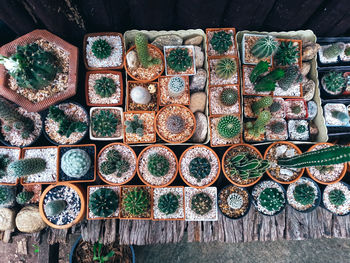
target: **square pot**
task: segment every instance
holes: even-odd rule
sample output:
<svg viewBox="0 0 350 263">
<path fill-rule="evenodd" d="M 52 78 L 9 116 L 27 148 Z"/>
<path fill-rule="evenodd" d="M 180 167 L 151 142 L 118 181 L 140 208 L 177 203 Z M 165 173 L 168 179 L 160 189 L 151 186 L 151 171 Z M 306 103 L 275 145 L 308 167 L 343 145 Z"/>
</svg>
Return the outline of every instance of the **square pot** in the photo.
<svg viewBox="0 0 350 263">
<path fill-rule="evenodd" d="M 290 140 L 295 141 L 308 141 L 310 138 L 309 130 L 309 126 L 308 121 L 304 120 L 289 120 L 288 123 L 288 132 Z M 300 125 L 305 127 L 305 130 L 302 132 L 298 132 L 297 128 Z"/>
<path fill-rule="evenodd" d="M 42 185 L 40 184 L 25 184 L 27 185 L 23 185 L 23 187 L 22 191 L 24 191 L 33 192 L 34 194 L 33 196 L 28 203 L 31 204 L 35 204 L 39 203 L 40 198 L 42 191 Z"/>
<path fill-rule="evenodd" d="M 138 135 L 133 133 L 131 134 L 126 133 L 126 128 L 124 124 L 123 132 L 124 136 L 123 138 L 123 142 L 127 144 L 149 143 L 153 143 L 156 142 L 156 131 L 155 122 L 156 124 L 155 117 L 155 112 L 153 111 L 133 111 L 131 112 L 124 112 L 124 122 L 132 120 L 132 119 L 135 114 L 139 115 L 139 119 L 143 120 L 144 130 L 145 131 L 142 137 L 138 136 Z"/>
<path fill-rule="evenodd" d="M 159 188 L 155 188 L 153 189 L 153 193 L 152 220 L 184 220 L 185 218 L 184 197 L 185 196 L 184 191 L 184 187 L 182 186 L 169 186 L 167 187 Z M 167 215 L 161 212 L 158 207 L 159 199 L 162 195 L 163 195 L 168 193 L 174 193 L 175 195 L 179 195 L 178 201 L 179 205 L 178 209 L 174 213 Z"/>
<path fill-rule="evenodd" d="M 209 76 L 209 86 L 216 86 L 235 85 L 239 85 L 240 83 L 239 70 L 239 61 L 237 57 L 229 56 L 225 56 L 223 57 L 214 57 L 208 58 Z M 230 78 L 226 79 L 221 78 L 217 76 L 215 72 L 215 68 L 220 59 L 224 59 L 222 58 L 228 58 L 234 60 L 236 63 L 237 69 L 236 71 Z"/>
<path fill-rule="evenodd" d="M 254 65 L 258 64 L 259 61 L 264 60 L 262 61 L 266 61 L 270 64 L 268 65 L 272 65 L 272 56 L 263 59 L 259 59 L 253 56 L 249 56 L 250 52 L 249 53 L 248 48 L 252 48 L 256 42 L 257 41 L 262 38 L 267 36 L 269 34 L 256 34 L 246 33 L 243 35 L 242 42 L 242 48 L 241 46 L 242 52 L 242 60 L 243 64 Z"/>
<path fill-rule="evenodd" d="M 213 86 L 209 87 L 209 111 L 211 115 L 232 114 L 241 114 L 241 106 L 240 99 L 241 99 L 239 86 L 235 85 L 231 85 L 233 86 L 223 86 L 225 87 L 217 86 Z M 223 105 L 221 102 L 220 97 L 223 90 L 227 89 L 231 89 L 231 88 L 235 90 L 237 93 L 237 101 L 235 104 L 228 106 Z"/>
<path fill-rule="evenodd" d="M 243 95 L 250 95 L 267 96 L 272 95 L 272 92 L 260 91 L 255 91 L 253 82 L 252 84 L 250 80 L 250 75 L 255 66 L 246 65 L 242 65 L 242 83 Z M 272 67 L 269 67 L 269 71 L 267 72 L 271 72 L 272 71 Z"/>
<path fill-rule="evenodd" d="M 236 30 L 235 28 L 207 28 L 206 31 L 207 41 L 206 41 L 208 53 L 208 57 L 214 56 L 229 55 L 234 56 L 238 56 L 237 45 L 236 40 L 235 42 Z M 233 34 L 231 36 L 232 44 L 228 50 L 225 53 L 221 54 L 214 50 L 210 42 L 214 33 L 216 32 L 220 32 L 221 31 L 226 31 L 224 32 Z"/>
<path fill-rule="evenodd" d="M 186 75 L 195 75 L 196 73 L 195 53 L 194 46 L 192 45 L 182 45 L 180 46 L 164 46 L 165 69 L 165 71 L 166 76 Z M 176 48 L 187 49 L 189 53 L 190 58 L 191 56 L 192 58 L 192 66 L 185 71 L 177 72 L 169 67 L 168 64 L 167 60 L 168 56 L 172 49 L 178 49 Z"/>
<path fill-rule="evenodd" d="M 147 83 L 136 81 L 128 81 L 127 83 L 126 96 L 126 103 L 125 107 L 126 111 L 158 111 L 159 109 L 159 104 L 158 100 L 159 94 L 159 89 L 158 82 L 147 82 Z M 131 98 L 130 93 L 133 87 L 137 87 L 135 86 L 140 86 L 147 89 L 150 93 L 151 97 L 150 103 L 146 104 L 142 104 L 134 103 Z M 150 92 L 153 91 L 152 93 Z"/>
<path fill-rule="evenodd" d="M 217 188 L 215 187 L 208 187 L 203 189 L 199 189 L 190 187 L 185 187 L 185 215 L 186 221 L 217 221 L 218 219 L 217 202 Z M 196 214 L 191 208 L 191 201 L 193 196 L 199 193 L 204 193 L 210 196 L 210 197 L 212 201 L 212 206 L 211 208 L 206 214 L 202 215 Z"/>
<path fill-rule="evenodd" d="M 293 39 L 277 38 L 278 42 L 281 44 L 283 42 L 293 42 L 293 45 L 296 45 L 299 52 L 299 56 L 296 63 L 292 64 L 298 66 L 300 70 L 302 67 L 302 40 L 297 39 Z M 287 66 L 278 65 L 274 57 L 273 56 L 274 67 L 285 67 Z"/>
<path fill-rule="evenodd" d="M 288 128 L 286 120 L 283 118 L 274 118 L 270 120 L 266 127 L 266 140 L 271 141 L 283 141 L 288 139 Z M 272 126 L 277 122 L 283 123 L 283 129 L 282 131 L 278 133 L 274 132 Z"/>
<path fill-rule="evenodd" d="M 307 106 L 306 101 L 302 99 L 288 99 L 286 100 L 285 101 L 285 105 L 286 119 L 307 119 L 308 115 Z M 301 110 L 299 113 L 293 113 L 292 110 L 293 105 L 295 105 L 300 106 Z"/>
<path fill-rule="evenodd" d="M 158 105 L 163 106 L 165 106 L 169 104 L 174 104 L 189 105 L 190 103 L 190 96 L 189 81 L 189 77 L 187 76 L 175 76 L 182 78 L 185 82 L 185 89 L 183 93 L 183 94 L 178 97 L 172 97 L 169 95 L 168 84 L 172 77 L 170 76 L 160 76 L 158 80 L 159 93 L 158 94 Z"/>
<path fill-rule="evenodd" d="M 8 155 L 9 158 L 11 162 L 14 161 L 19 160 L 21 156 L 21 148 L 17 147 L 14 147 L 0 146 L 0 154 L 3 154 Z M 0 185 L 17 185 L 18 181 L 19 181 L 18 178 L 6 175 L 1 178 L 0 179 Z"/>
<path fill-rule="evenodd" d="M 220 118 L 226 115 L 211 115 L 213 116 L 209 116 L 210 124 L 210 134 L 211 138 L 210 143 L 211 147 L 229 146 L 232 145 L 243 142 L 242 141 L 242 131 L 243 129 L 241 127 L 241 131 L 238 135 L 231 139 L 227 139 L 221 138 L 216 130 L 216 125 Z M 239 115 L 235 114 L 229 114 L 236 116 L 240 121 L 241 119 L 241 117 Z"/>
</svg>

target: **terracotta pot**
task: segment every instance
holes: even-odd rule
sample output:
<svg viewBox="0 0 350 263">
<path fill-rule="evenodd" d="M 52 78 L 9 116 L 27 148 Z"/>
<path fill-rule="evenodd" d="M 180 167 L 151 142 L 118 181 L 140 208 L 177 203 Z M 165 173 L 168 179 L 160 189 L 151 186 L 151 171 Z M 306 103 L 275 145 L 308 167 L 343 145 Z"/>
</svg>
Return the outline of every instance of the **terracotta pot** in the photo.
<svg viewBox="0 0 350 263">
<path fill-rule="evenodd" d="M 158 135 L 163 141 L 174 144 L 180 144 L 189 140 L 193 135 L 195 131 L 196 125 L 196 120 L 194 114 L 186 106 L 178 104 L 171 104 L 164 107 L 157 112 L 156 119 L 155 123 L 156 131 Z M 194 124 L 190 135 L 184 139 L 180 141 L 171 141 L 163 136 L 159 131 L 158 128 L 158 119 L 160 114 L 168 107 L 173 107 L 175 106 L 181 108 L 187 111 L 191 116 Z"/>
<path fill-rule="evenodd" d="M 179 172 L 182 179 L 187 185 L 194 188 L 203 189 L 210 186 L 215 183 L 218 178 L 220 174 L 220 160 L 218 156 L 215 151 L 207 146 L 203 145 L 195 145 L 188 148 L 184 151 L 180 157 L 179 162 Z M 184 176 L 182 172 L 181 167 L 182 160 L 185 156 L 185 155 L 190 149 L 194 149 L 192 148 L 204 148 L 208 150 L 213 153 L 217 160 L 218 168 L 217 174 L 216 175 L 211 182 L 205 185 L 201 186 L 194 185 L 187 181 Z"/>
<path fill-rule="evenodd" d="M 14 102 L 30 112 L 35 112 L 43 110 L 50 106 L 75 95 L 77 86 L 78 62 L 78 48 L 49 32 L 45 30 L 35 30 L 22 36 L 11 42 L 1 47 L 0 54 L 8 57 L 15 53 L 18 45 L 24 45 L 32 43 L 37 40 L 44 39 L 54 44 L 68 53 L 69 53 L 69 70 L 68 81 L 66 90 L 55 95 L 47 98 L 39 102 L 32 102 L 8 87 L 9 77 L 6 70 L 3 65 L 0 65 L 0 95 Z"/>
<path fill-rule="evenodd" d="M 299 55 L 298 61 L 297 63 L 300 69 L 302 68 L 302 40 L 294 39 L 289 39 L 277 38 L 275 39 L 279 42 L 290 42 L 297 43 L 298 45 L 300 54 Z M 275 67 L 275 61 L 273 57 L 273 63 Z M 288 67 L 286 66 L 277 66 L 280 67 Z M 303 94 L 302 92 L 301 94 Z"/>
<path fill-rule="evenodd" d="M 178 160 L 174 152 L 169 148 L 163 145 L 159 144 L 154 144 L 156 145 L 151 145 L 143 149 L 138 156 L 137 161 L 136 168 L 138 176 L 142 182 L 148 186 L 152 187 L 157 188 L 165 187 L 171 184 L 175 179 L 179 169 Z M 160 147 L 165 149 L 170 152 L 175 159 L 176 163 L 175 167 L 175 172 L 171 179 L 165 184 L 161 185 L 153 185 L 147 182 L 143 177 L 139 168 L 140 162 L 140 160 L 143 154 L 148 150 L 153 148 L 155 147 Z"/>
<path fill-rule="evenodd" d="M 33 192 L 34 194 L 30 201 L 29 200 L 29 204 L 35 204 L 39 203 L 40 198 L 42 193 L 42 184 L 35 184 L 31 185 L 23 185 L 23 187 L 22 191 Z"/>
<path fill-rule="evenodd" d="M 125 107 L 126 111 L 158 111 L 159 109 L 159 104 L 158 100 L 159 96 L 159 87 L 158 82 L 148 82 L 146 83 L 138 81 L 127 81 L 126 98 L 126 103 Z M 156 97 L 157 95 L 156 104 L 157 104 L 155 109 L 145 109 L 147 110 L 139 109 L 135 109 L 135 110 L 130 108 L 131 98 L 130 99 L 131 84 L 140 84 L 140 86 L 143 86 L 143 84 L 151 85 L 152 84 L 156 86 Z"/>
<path fill-rule="evenodd" d="M 208 85 L 211 86 L 219 86 L 221 87 L 226 86 L 230 86 L 235 85 L 240 86 L 240 74 L 239 70 L 240 66 L 238 58 L 234 56 L 213 56 L 208 58 L 208 72 L 209 70 L 208 77 Z M 221 84 L 217 84 L 215 85 L 211 84 L 211 71 L 216 71 L 210 65 L 210 60 L 216 60 L 221 59 L 223 58 L 230 58 L 236 61 L 237 69 L 236 73 L 237 75 L 237 82 L 235 83 Z"/>
<path fill-rule="evenodd" d="M 121 145 L 129 149 L 132 153 L 134 157 L 135 161 L 135 167 L 138 167 L 137 166 L 137 158 L 136 154 L 132 148 L 126 144 L 120 143 L 112 143 L 103 147 L 98 154 L 96 165 L 98 174 L 101 180 L 110 185 L 122 185 L 127 183 L 134 178 L 134 177 L 136 173 L 136 168 L 135 169 L 133 172 L 133 175 L 127 180 L 122 183 L 118 184 L 119 183 L 113 183 L 109 181 L 100 173 L 99 168 L 99 160 L 102 153 L 107 149 L 114 145 Z"/>
<path fill-rule="evenodd" d="M 266 150 L 264 154 L 264 159 L 267 159 L 267 155 L 270 149 L 273 147 L 278 144 L 283 144 L 288 145 L 295 149 L 296 150 L 298 154 L 302 154 L 302 151 L 294 144 L 290 142 L 286 141 L 279 141 L 272 143 Z M 302 168 L 298 176 L 294 179 L 288 182 L 279 180 L 272 176 L 268 169 L 267 168 L 266 172 L 271 179 L 281 184 L 290 184 L 299 180 L 302 175 L 303 175 L 305 168 Z"/>
<path fill-rule="evenodd" d="M 106 107 L 122 105 L 123 103 L 123 80 L 121 72 L 117 71 L 107 70 L 102 70 L 100 71 L 90 71 L 86 72 L 85 85 L 85 92 L 86 104 L 89 106 L 96 106 L 101 107 L 106 106 Z M 108 104 L 98 103 L 94 103 L 90 102 L 89 97 L 89 76 L 92 74 L 111 74 L 119 76 L 120 90 L 120 99 L 119 103 L 112 103 Z"/>
<path fill-rule="evenodd" d="M 19 160 L 20 159 L 22 155 L 21 148 L 19 147 L 2 146 L 1 147 L 0 145 L 0 149 L 8 149 L 19 150 L 19 152 L 17 160 Z M 0 185 L 17 185 L 19 181 L 19 179 L 17 178 L 15 183 L 12 183 L 0 182 Z"/>
<path fill-rule="evenodd" d="M 57 160 L 58 158 L 59 153 L 58 151 L 58 147 L 56 146 L 42 146 L 40 147 L 26 147 L 22 149 L 21 155 L 21 159 L 24 159 L 25 153 L 26 150 L 37 149 L 55 148 L 57 149 Z M 25 182 L 25 178 L 21 177 L 23 178 L 20 178 L 20 181 L 22 185 L 28 185 L 45 184 L 53 184 L 57 182 L 57 178 L 56 177 L 56 181 L 44 182 L 35 182 L 29 183 Z M 59 170 L 58 164 L 56 168 L 57 173 L 58 175 L 58 168 Z"/>
<path fill-rule="evenodd" d="M 235 148 L 243 146 L 251 149 L 258 154 L 258 155 L 262 160 L 263 158 L 263 157 L 259 150 L 255 147 L 249 144 L 246 144 L 242 143 L 240 144 L 236 144 L 227 149 L 224 154 L 221 161 L 222 170 L 227 180 L 231 182 L 232 184 L 237 186 L 240 187 L 248 187 L 252 186 L 258 182 L 263 176 L 256 178 L 256 180 L 250 183 L 246 184 L 241 184 L 236 182 L 230 178 L 225 169 L 225 160 L 230 151 Z"/>
<path fill-rule="evenodd" d="M 154 139 L 150 141 L 127 141 L 126 133 L 125 128 L 126 130 L 126 125 L 124 125 L 123 132 L 123 142 L 127 144 L 132 144 L 149 143 L 155 143 L 156 141 L 156 119 L 155 112 L 149 111 L 130 111 L 128 112 L 124 112 L 124 121 L 128 119 L 126 119 L 126 114 L 130 114 L 130 113 L 134 114 L 138 114 L 141 115 L 144 113 L 148 113 L 152 114 L 152 116 L 154 120 L 153 125 L 154 135 Z M 145 126 L 145 123 L 144 124 Z"/>
<path fill-rule="evenodd" d="M 180 76 L 181 75 L 177 76 L 180 77 L 184 79 L 185 81 L 185 90 L 184 92 L 179 98 L 186 96 L 188 97 L 188 99 L 186 103 L 178 103 L 178 98 L 172 98 L 166 94 L 169 94 L 168 93 L 167 88 L 168 90 L 168 86 L 161 86 L 161 81 L 162 79 L 166 80 L 168 79 L 167 83 L 169 83 L 169 81 L 173 76 L 160 76 L 158 80 L 158 105 L 162 106 L 166 106 L 170 104 L 174 104 L 189 105 L 190 103 L 190 95 L 189 80 L 189 76 L 184 75 Z M 162 99 L 162 94 L 165 94 L 165 96 L 168 96 L 168 100 L 169 100 L 166 104 Z"/>
<path fill-rule="evenodd" d="M 69 183 L 65 182 L 61 182 L 54 185 L 51 185 L 46 188 L 42 194 L 40 198 L 39 205 L 39 211 L 44 222 L 51 227 L 57 229 L 67 229 L 71 227 L 79 222 L 84 218 L 86 206 L 85 199 L 85 194 L 83 188 L 78 185 L 76 185 Z M 47 194 L 49 191 L 58 186 L 64 186 L 72 188 L 78 193 L 81 203 L 81 207 L 80 211 L 78 215 L 71 223 L 64 225 L 56 225 L 50 222 L 47 218 L 44 211 L 44 199 Z"/>
<path fill-rule="evenodd" d="M 286 103 L 289 101 L 302 101 L 304 103 L 304 107 L 306 112 L 305 118 L 303 119 L 307 119 L 308 117 L 308 111 L 307 102 L 303 99 L 297 99 L 293 98 L 295 99 L 286 99 L 285 102 Z M 285 109 L 286 114 L 287 116 L 287 112 Z M 284 118 L 287 120 L 290 120 L 286 118 Z M 285 105 L 285 107 L 289 107 L 287 106 Z M 285 96 L 284 98 L 286 98 Z"/>
<path fill-rule="evenodd" d="M 224 147 L 231 146 L 236 144 L 238 144 L 233 142 L 225 144 L 218 144 L 214 145 L 213 142 L 213 136 L 212 123 L 212 119 L 217 118 L 219 118 L 227 115 L 212 115 L 210 116 L 209 117 L 209 121 L 210 139 L 210 146 L 214 148 L 215 147 Z M 242 125 L 240 134 L 239 135 L 239 142 L 237 143 L 243 143 L 243 138 L 242 134 L 243 130 L 243 125 Z M 233 115 L 240 119 L 242 124 L 241 116 L 237 116 L 237 114 L 226 114 L 229 115 Z M 234 138 L 237 137 L 236 135 Z M 226 138 L 225 140 L 227 140 Z"/>
<path fill-rule="evenodd" d="M 117 219 L 119 218 L 120 210 L 119 208 L 120 204 L 121 203 L 118 203 L 118 207 L 117 212 L 118 210 L 118 214 L 117 216 L 101 217 L 89 217 L 90 207 L 89 209 L 90 195 L 90 189 L 93 188 L 106 188 L 114 190 L 114 189 L 111 188 L 117 188 L 118 194 L 118 198 L 119 198 L 121 189 L 120 188 L 119 186 L 103 185 L 91 185 L 87 187 L 87 196 L 86 215 L 86 219 L 88 220 L 92 220 Z M 117 200 L 119 201 L 119 199 Z"/>
<path fill-rule="evenodd" d="M 125 57 L 124 58 L 124 66 L 127 73 L 130 77 L 140 82 L 150 82 L 155 80 L 160 76 L 161 76 L 164 71 L 165 67 L 164 58 L 163 52 L 160 49 L 153 45 L 149 44 L 148 43 L 148 48 L 152 48 L 153 49 L 161 55 L 162 64 L 162 68 L 160 72 L 154 77 L 150 79 L 143 80 L 136 77 L 132 75 L 128 68 L 127 64 L 126 57 L 128 53 L 136 48 L 136 46 L 135 45 L 130 48 L 126 53 Z"/>
<path fill-rule="evenodd" d="M 224 86 L 223 89 L 236 88 L 237 93 L 238 97 L 237 100 L 239 111 L 238 113 L 229 113 L 232 114 L 239 114 L 241 117 L 242 111 L 241 94 L 240 87 L 236 85 L 231 85 L 229 86 Z M 210 115 L 214 115 L 223 114 L 225 113 L 220 113 L 216 114 L 212 113 L 211 100 L 212 95 L 213 91 L 211 90 L 218 88 L 220 88 L 220 86 L 216 86 L 218 87 L 213 87 L 209 89 L 208 100 L 209 107 L 209 111 Z M 232 106 L 227 106 L 227 108 L 230 107 L 234 107 Z"/>
<path fill-rule="evenodd" d="M 229 49 L 230 50 L 233 45 L 235 49 L 236 51 L 236 55 L 235 55 L 237 58 L 238 54 L 237 43 L 235 39 L 236 37 L 236 29 L 234 28 L 206 28 L 206 42 L 208 53 L 208 57 L 212 57 L 213 56 L 209 55 L 209 41 L 208 32 L 226 31 L 231 30 L 233 31 L 233 44 Z"/>
<path fill-rule="evenodd" d="M 312 179 L 318 183 L 325 185 L 333 184 L 338 182 L 345 176 L 347 169 L 347 164 L 349 163 L 344 163 L 344 167 L 340 175 L 336 180 L 329 182 L 320 181 L 320 180 L 313 176 L 308 167 L 306 168 L 305 168 L 308 174 Z M 307 152 L 311 152 L 313 149 L 319 145 L 325 145 L 334 146 L 334 144 L 326 142 L 323 142 L 315 144 L 309 148 Z"/>
<path fill-rule="evenodd" d="M 124 44 L 123 37 L 121 33 L 113 32 L 100 32 L 96 33 L 91 33 L 87 34 L 84 36 L 83 45 L 83 50 L 84 64 L 86 69 L 89 70 L 97 70 L 116 69 L 121 69 L 123 68 L 124 52 Z M 119 36 L 121 40 L 122 52 L 121 64 L 120 66 L 110 67 L 92 67 L 88 66 L 86 52 L 87 41 L 88 37 L 96 37 L 99 36 Z"/>
<path fill-rule="evenodd" d="M 62 145 L 58 146 L 58 150 L 57 167 L 57 183 L 62 182 L 77 183 L 94 182 L 96 179 L 96 145 L 94 144 L 83 144 L 79 145 Z M 94 149 L 94 156 L 92 159 L 90 155 L 89 155 L 91 159 L 91 165 L 93 165 L 93 172 L 94 174 L 93 179 L 87 180 L 76 180 L 60 181 L 60 171 L 61 149 L 64 148 L 82 148 L 84 147 L 93 147 Z"/>
</svg>

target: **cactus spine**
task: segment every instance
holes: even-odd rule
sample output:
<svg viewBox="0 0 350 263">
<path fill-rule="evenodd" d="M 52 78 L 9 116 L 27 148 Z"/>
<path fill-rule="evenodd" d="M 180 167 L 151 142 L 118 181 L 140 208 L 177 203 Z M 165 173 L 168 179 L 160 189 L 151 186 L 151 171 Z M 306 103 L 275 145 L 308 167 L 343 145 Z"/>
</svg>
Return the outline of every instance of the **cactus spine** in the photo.
<svg viewBox="0 0 350 263">
<path fill-rule="evenodd" d="M 170 97 L 176 98 L 180 97 L 184 93 L 186 85 L 185 81 L 182 77 L 178 76 L 171 77 L 168 83 L 168 92 Z"/>
<path fill-rule="evenodd" d="M 331 190 L 328 195 L 330 203 L 334 205 L 335 206 L 340 206 L 344 204 L 346 200 L 346 198 L 344 192 L 338 189 L 333 189 L 335 190 Z"/>
<path fill-rule="evenodd" d="M 197 157 L 193 159 L 192 159 L 189 165 L 189 169 L 190 175 L 191 176 L 197 179 L 198 183 L 199 182 L 210 174 L 211 170 L 211 165 L 207 158 Z"/>
<path fill-rule="evenodd" d="M 110 216 L 117 210 L 119 202 L 118 199 L 118 195 L 112 189 L 104 188 L 100 188 L 92 193 L 89 198 L 89 208 L 94 215 L 98 217 L 108 217 Z"/>
<path fill-rule="evenodd" d="M 166 127 L 169 132 L 173 134 L 179 134 L 183 132 L 185 128 L 186 124 L 185 121 L 182 116 L 178 115 L 170 115 L 166 120 Z"/>
<path fill-rule="evenodd" d="M 10 207 L 14 205 L 15 203 L 15 192 L 16 188 L 14 187 L 9 186 L 5 185 L 0 185 L 0 208 L 5 207 Z"/>
<path fill-rule="evenodd" d="M 231 88 L 227 88 L 223 90 L 222 91 L 220 94 L 220 102 L 225 106 L 232 106 L 236 104 L 238 100 L 238 93 L 235 89 Z"/>
<path fill-rule="evenodd" d="M 216 128 L 219 135 L 224 138 L 229 139 L 233 138 L 238 135 L 241 131 L 241 124 L 239 119 L 235 116 L 231 115 L 227 115 L 220 118 L 219 120 Z"/>
<path fill-rule="evenodd" d="M 268 35 L 268 36 L 261 38 L 257 41 L 251 49 L 250 51 L 252 55 L 260 59 L 268 57 L 274 54 L 278 47 L 278 43 L 274 37 Z"/>
<path fill-rule="evenodd" d="M 111 45 L 104 39 L 97 39 L 97 40 L 93 42 L 91 49 L 94 56 L 99 59 L 103 59 L 107 58 L 111 55 L 112 49 Z"/>
<path fill-rule="evenodd" d="M 328 59 L 332 59 L 337 57 L 344 51 L 345 47 L 344 43 L 340 42 L 339 42 L 331 44 L 329 47 L 328 47 L 323 50 L 323 56 Z"/>
<path fill-rule="evenodd" d="M 172 214 L 176 212 L 179 206 L 179 200 L 180 196 L 176 195 L 173 193 L 169 192 L 169 193 L 161 195 L 159 198 L 158 203 L 158 209 L 163 213 L 167 215 L 168 215 Z"/>
<path fill-rule="evenodd" d="M 273 98 L 269 96 L 268 96 L 260 98 L 258 101 L 257 101 L 252 104 L 251 107 L 252 110 L 254 114 L 258 114 L 260 111 L 260 110 L 271 106 L 273 102 Z"/>
<path fill-rule="evenodd" d="M 285 202 L 285 198 L 283 194 L 276 188 L 266 188 L 260 193 L 259 198 L 260 203 L 262 207 L 263 207 L 269 211 L 273 211 L 277 212 L 278 211 L 282 208 Z"/>
<path fill-rule="evenodd" d="M 42 172 L 46 169 L 46 162 L 44 159 L 40 158 L 28 158 L 24 159 L 21 159 L 13 162 L 8 165 L 7 170 L 8 175 L 17 177 L 21 177 L 30 175 Z"/>
<path fill-rule="evenodd" d="M 89 170 L 91 166 L 91 159 L 88 153 L 85 151 L 81 149 L 71 149 L 64 153 L 62 157 L 61 158 L 61 168 L 62 170 L 67 176 L 75 178 L 80 178 L 84 176 Z"/>
<path fill-rule="evenodd" d="M 170 164 L 169 163 L 168 159 L 164 156 L 157 153 L 153 153 L 155 154 L 151 154 L 148 159 L 147 166 L 148 171 L 154 176 L 159 177 L 165 176 L 168 173 Z"/>
<path fill-rule="evenodd" d="M 155 58 L 150 55 L 148 48 L 148 40 L 146 35 L 141 33 L 137 33 L 135 37 L 135 43 L 137 54 L 142 66 L 145 68 L 147 68 L 151 66 L 156 65 L 161 63 L 161 61 L 159 58 Z"/>
<path fill-rule="evenodd" d="M 265 128 L 266 124 L 270 121 L 271 117 L 271 113 L 269 111 L 263 110 L 265 111 L 260 112 L 257 119 L 254 123 L 250 122 L 247 122 L 246 125 L 246 129 L 248 130 L 248 134 L 252 135 L 253 137 L 258 138 L 260 137 L 260 135 L 265 133 Z"/>
<path fill-rule="evenodd" d="M 133 115 L 133 120 L 129 121 L 129 120 L 124 121 L 125 128 L 125 132 L 128 133 L 132 133 L 136 134 L 141 137 L 143 136 L 144 132 L 144 124 L 143 120 L 140 119 L 138 115 Z"/>
</svg>

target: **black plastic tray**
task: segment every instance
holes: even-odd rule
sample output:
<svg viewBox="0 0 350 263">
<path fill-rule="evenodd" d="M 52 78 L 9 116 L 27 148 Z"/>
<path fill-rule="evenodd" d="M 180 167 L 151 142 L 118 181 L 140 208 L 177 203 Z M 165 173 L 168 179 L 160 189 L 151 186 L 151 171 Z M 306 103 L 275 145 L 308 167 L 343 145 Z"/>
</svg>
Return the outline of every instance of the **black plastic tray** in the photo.
<svg viewBox="0 0 350 263">
<path fill-rule="evenodd" d="M 321 45 L 322 46 L 337 42 L 350 43 L 350 37 L 321 37 L 317 39 L 317 43 Z M 350 61 L 347 62 L 341 61 L 339 57 L 338 56 L 337 62 L 331 63 L 322 63 L 319 58 L 319 56 L 317 56 L 317 59 L 318 67 L 340 66 L 350 66 Z"/>
<path fill-rule="evenodd" d="M 345 91 L 345 87 L 342 93 L 338 95 L 331 95 L 325 92 L 322 85 L 322 77 L 326 74 L 331 71 L 344 72 L 342 73 L 349 72 L 350 72 L 350 66 L 331 66 L 333 67 L 328 67 L 318 68 L 318 73 L 319 85 L 321 97 L 321 99 L 344 99 L 344 97 L 349 99 L 350 102 L 350 94 L 343 94 L 343 92 Z"/>
</svg>

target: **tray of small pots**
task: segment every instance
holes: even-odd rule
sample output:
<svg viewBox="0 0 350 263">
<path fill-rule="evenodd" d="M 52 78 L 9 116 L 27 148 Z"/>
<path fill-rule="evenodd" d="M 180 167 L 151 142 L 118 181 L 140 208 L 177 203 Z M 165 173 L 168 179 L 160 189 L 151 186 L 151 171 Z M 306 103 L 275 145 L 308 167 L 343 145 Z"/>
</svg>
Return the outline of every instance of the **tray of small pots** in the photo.
<svg viewBox="0 0 350 263">
<path fill-rule="evenodd" d="M 218 221 L 217 200 L 217 187 L 209 187 L 201 189 L 198 189 L 190 187 L 185 187 L 185 221 Z"/>
<path fill-rule="evenodd" d="M 180 186 L 169 186 L 171 187 L 157 188 L 153 189 L 153 205 L 152 220 L 184 220 L 185 216 L 185 207 L 184 205 L 185 201 L 184 187 Z"/>
<path fill-rule="evenodd" d="M 320 46 L 318 53 L 318 63 L 320 67 L 335 66 L 343 66 L 350 65 L 350 37 L 334 37 L 324 38 L 320 37 L 322 38 L 318 38 L 317 42 Z"/>
<path fill-rule="evenodd" d="M 344 182 L 336 182 L 338 183 L 331 184 L 326 186 L 323 192 L 322 199 L 322 205 L 329 211 L 336 215 L 342 216 L 349 215 L 350 213 L 350 186 Z"/>
</svg>

